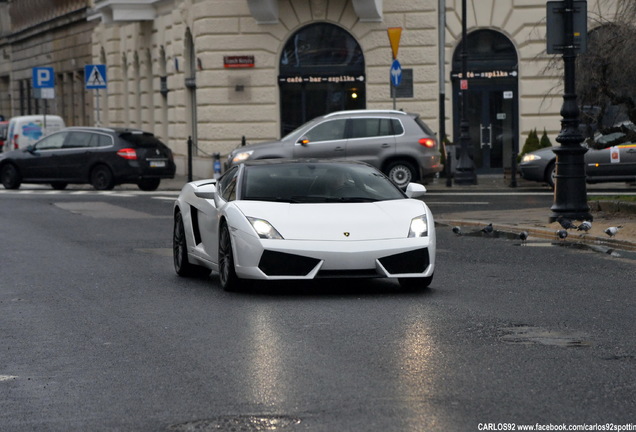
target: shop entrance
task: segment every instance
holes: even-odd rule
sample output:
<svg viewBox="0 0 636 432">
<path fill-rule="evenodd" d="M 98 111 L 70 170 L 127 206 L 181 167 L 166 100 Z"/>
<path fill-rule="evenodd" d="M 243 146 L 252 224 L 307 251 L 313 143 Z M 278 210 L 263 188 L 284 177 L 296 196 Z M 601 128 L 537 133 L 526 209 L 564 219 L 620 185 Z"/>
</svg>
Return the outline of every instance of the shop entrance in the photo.
<svg viewBox="0 0 636 432">
<path fill-rule="evenodd" d="M 302 28 L 289 38 L 282 52 L 279 67 L 279 85 L 281 109 L 281 136 L 285 135 L 304 123 L 318 116 L 339 110 L 358 109 L 366 109 L 366 93 L 364 67 L 364 58 L 360 46 L 350 34 L 336 25 L 325 23 L 315 23 Z"/>
<path fill-rule="evenodd" d="M 470 151 L 477 173 L 502 173 L 511 170 L 513 156 L 519 152 L 518 110 L 517 55 L 513 45 L 503 34 L 490 30 L 479 30 L 468 35 L 468 84 L 467 95 L 467 106 L 470 141 Z M 461 115 L 462 92 L 460 88 L 461 66 L 461 44 L 455 51 L 452 76 L 453 88 L 453 132 L 455 144 L 459 144 Z"/>
</svg>

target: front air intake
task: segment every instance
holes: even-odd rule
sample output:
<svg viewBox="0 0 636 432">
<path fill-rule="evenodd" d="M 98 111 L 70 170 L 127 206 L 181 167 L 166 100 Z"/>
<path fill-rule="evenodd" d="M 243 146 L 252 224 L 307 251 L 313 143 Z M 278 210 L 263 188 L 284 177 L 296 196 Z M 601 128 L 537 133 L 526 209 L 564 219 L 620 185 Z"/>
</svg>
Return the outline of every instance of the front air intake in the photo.
<svg viewBox="0 0 636 432">
<path fill-rule="evenodd" d="M 273 251 L 265 250 L 262 255 L 258 268 L 269 276 L 304 276 L 311 272 L 321 260 L 303 256 Z"/>
</svg>

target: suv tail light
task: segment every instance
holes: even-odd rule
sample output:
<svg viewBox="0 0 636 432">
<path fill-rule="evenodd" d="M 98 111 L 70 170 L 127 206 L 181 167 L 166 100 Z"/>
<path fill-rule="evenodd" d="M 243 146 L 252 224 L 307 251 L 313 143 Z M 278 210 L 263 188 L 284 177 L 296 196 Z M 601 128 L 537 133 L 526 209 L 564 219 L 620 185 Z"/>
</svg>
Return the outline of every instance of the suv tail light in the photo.
<svg viewBox="0 0 636 432">
<path fill-rule="evenodd" d="M 436 144 L 435 140 L 431 138 L 422 138 L 419 140 L 419 144 L 425 147 L 430 148 L 434 148 Z"/>
<path fill-rule="evenodd" d="M 13 144 L 14 150 L 15 150 L 19 149 L 18 138 L 19 140 L 19 135 L 17 134 L 15 134 L 13 138 Z"/>
<path fill-rule="evenodd" d="M 137 158 L 137 154 L 135 149 L 131 148 L 125 148 L 117 151 L 117 155 L 125 159 L 130 160 L 136 160 Z"/>
</svg>

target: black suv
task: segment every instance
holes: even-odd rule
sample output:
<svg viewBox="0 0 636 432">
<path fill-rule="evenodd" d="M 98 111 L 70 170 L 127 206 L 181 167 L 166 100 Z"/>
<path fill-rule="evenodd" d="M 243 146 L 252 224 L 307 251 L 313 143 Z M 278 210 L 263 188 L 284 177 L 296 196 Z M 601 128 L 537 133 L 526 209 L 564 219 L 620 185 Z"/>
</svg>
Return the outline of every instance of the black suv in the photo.
<svg viewBox="0 0 636 432">
<path fill-rule="evenodd" d="M 418 181 L 425 182 L 442 170 L 438 142 L 433 132 L 420 118 L 418 114 L 389 110 L 357 110 L 334 112 L 311 120 L 290 133 L 279 141 L 262 143 L 240 147 L 231 152 L 228 157 L 228 166 L 247 159 L 265 159 L 280 158 L 293 159 L 306 158 L 329 159 L 349 159 L 362 161 L 374 166 L 383 172 L 397 185 L 404 189 L 409 182 Z"/>
<path fill-rule="evenodd" d="M 175 166 L 171 150 L 151 133 L 133 129 L 115 128 L 73 127 L 64 129 L 43 138 L 30 147 L 0 154 L 0 179 L 6 189 L 18 189 L 22 183 L 50 183 L 54 189 L 63 189 L 70 183 L 90 183 L 96 190 L 109 190 L 122 183 L 136 183 L 141 190 L 148 191 L 156 190 L 162 178 L 174 178 Z"/>
</svg>

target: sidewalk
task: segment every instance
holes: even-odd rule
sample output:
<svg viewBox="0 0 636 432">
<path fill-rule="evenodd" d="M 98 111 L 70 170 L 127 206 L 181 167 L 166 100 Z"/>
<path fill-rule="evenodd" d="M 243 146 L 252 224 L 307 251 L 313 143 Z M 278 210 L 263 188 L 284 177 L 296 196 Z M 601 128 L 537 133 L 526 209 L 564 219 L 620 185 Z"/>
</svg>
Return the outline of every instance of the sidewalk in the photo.
<svg viewBox="0 0 636 432">
<path fill-rule="evenodd" d="M 569 230 L 567 239 L 563 240 L 557 238 L 556 231 L 563 228 L 557 222 L 549 223 L 550 209 L 544 207 L 519 210 L 511 210 L 506 212 L 487 210 L 463 212 L 462 211 L 434 212 L 436 223 L 446 226 L 460 226 L 463 232 L 480 232 L 481 228 L 491 223 L 496 231 L 517 236 L 522 230 L 529 233 L 528 241 L 546 240 L 593 245 L 602 248 L 636 251 L 636 203 L 618 203 L 610 201 L 591 201 L 590 205 L 593 218 L 592 229 L 587 233 L 575 230 Z M 432 192 L 463 193 L 478 192 L 520 192 L 524 191 L 551 192 L 547 186 L 517 178 L 517 188 L 510 187 L 510 179 L 505 179 L 499 176 L 478 176 L 478 185 L 454 185 L 447 187 L 445 178 L 440 178 L 438 182 L 427 185 L 427 189 Z M 594 190 L 605 189 L 615 190 L 617 196 L 624 192 L 636 193 L 636 187 L 621 183 L 587 185 L 588 196 L 594 196 Z M 623 226 L 612 239 L 603 231 L 610 226 Z"/>
</svg>

